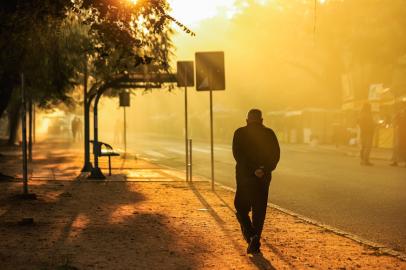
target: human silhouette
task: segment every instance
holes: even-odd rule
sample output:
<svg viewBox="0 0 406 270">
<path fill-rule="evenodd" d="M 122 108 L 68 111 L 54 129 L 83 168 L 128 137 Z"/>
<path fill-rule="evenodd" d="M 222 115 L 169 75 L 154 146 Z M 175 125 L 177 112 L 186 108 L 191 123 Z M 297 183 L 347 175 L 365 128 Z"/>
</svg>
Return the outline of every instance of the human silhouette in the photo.
<svg viewBox="0 0 406 270">
<path fill-rule="evenodd" d="M 269 186 L 271 181 L 272 173 L 280 159 L 280 147 L 276 136 L 273 130 L 264 126 L 261 111 L 257 109 L 252 109 L 248 113 L 246 126 L 237 129 L 234 134 L 233 141 L 233 154 L 236 161 L 236 177 L 237 189 L 234 202 L 238 222 L 239 221 L 244 238 L 248 244 L 247 253 L 254 254 L 260 252 L 260 240 L 266 214 Z M 252 209 L 252 221 L 250 218 L 249 213 Z"/>
<path fill-rule="evenodd" d="M 395 138 L 394 149 L 393 161 L 392 166 L 396 166 L 401 162 L 405 162 L 405 166 L 406 164 L 406 102 L 403 102 L 405 103 L 401 103 L 402 107 L 398 114 L 394 117 L 394 134 Z"/>
<path fill-rule="evenodd" d="M 360 114 L 359 120 L 360 134 L 361 149 L 360 151 L 361 165 L 367 165 L 369 166 L 374 165 L 370 161 L 370 155 L 372 147 L 375 125 L 372 114 L 371 110 L 371 106 L 369 103 L 365 103 L 362 108 Z"/>
<path fill-rule="evenodd" d="M 399 110 L 393 117 L 392 121 L 393 131 L 394 129 L 393 136 L 393 148 L 392 163 L 389 165 L 394 166 L 398 166 L 399 161 L 400 162 L 399 136 L 399 132 L 400 116 L 401 112 Z"/>
<path fill-rule="evenodd" d="M 80 117 L 77 117 L 76 130 L 77 135 L 76 133 L 77 138 L 79 141 L 83 139 L 83 123 Z"/>
<path fill-rule="evenodd" d="M 71 129 L 73 142 L 76 142 L 76 140 L 78 129 L 78 119 L 76 116 L 72 119 L 71 124 Z"/>
</svg>

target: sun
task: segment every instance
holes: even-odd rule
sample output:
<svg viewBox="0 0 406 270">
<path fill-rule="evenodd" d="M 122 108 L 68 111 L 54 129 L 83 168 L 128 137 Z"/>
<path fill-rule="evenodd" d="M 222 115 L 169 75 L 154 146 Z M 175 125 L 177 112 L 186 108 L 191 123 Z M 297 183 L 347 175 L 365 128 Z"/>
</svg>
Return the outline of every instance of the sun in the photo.
<svg viewBox="0 0 406 270">
<path fill-rule="evenodd" d="M 183 23 L 187 25 L 194 26 L 198 25 L 201 21 L 209 19 L 214 17 L 220 13 L 218 12 L 225 12 L 226 15 L 232 15 L 236 10 L 236 4 L 237 0 L 221 0 L 223 1 L 215 0 L 168 0 L 169 3 L 172 9 L 172 15 L 177 19 Z"/>
</svg>

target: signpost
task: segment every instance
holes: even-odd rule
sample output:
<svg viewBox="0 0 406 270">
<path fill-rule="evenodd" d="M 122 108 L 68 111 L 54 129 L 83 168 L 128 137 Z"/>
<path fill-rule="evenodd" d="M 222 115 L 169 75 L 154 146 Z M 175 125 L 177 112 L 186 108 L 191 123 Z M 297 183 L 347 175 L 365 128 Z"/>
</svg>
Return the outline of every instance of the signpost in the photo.
<svg viewBox="0 0 406 270">
<path fill-rule="evenodd" d="M 211 150 L 211 170 L 212 186 L 212 190 L 214 190 L 214 153 L 213 118 L 213 96 L 212 91 L 217 90 L 225 90 L 225 77 L 224 56 L 224 52 L 220 51 L 216 52 L 198 52 L 195 54 L 196 68 L 196 91 L 210 91 L 210 128 Z"/>
<path fill-rule="evenodd" d="M 189 178 L 189 166 L 191 166 L 189 159 L 188 136 L 188 107 L 187 86 L 194 86 L 194 65 L 193 61 L 177 61 L 177 87 L 185 87 L 184 94 L 185 98 L 185 155 L 186 181 L 192 181 L 191 174 Z"/>
<path fill-rule="evenodd" d="M 119 95 L 119 99 L 120 107 L 123 107 L 124 117 L 124 128 L 123 133 L 124 151 L 124 156 L 126 156 L 127 145 L 126 126 L 126 107 L 129 107 L 130 105 L 130 93 L 128 92 L 121 92 Z"/>
</svg>

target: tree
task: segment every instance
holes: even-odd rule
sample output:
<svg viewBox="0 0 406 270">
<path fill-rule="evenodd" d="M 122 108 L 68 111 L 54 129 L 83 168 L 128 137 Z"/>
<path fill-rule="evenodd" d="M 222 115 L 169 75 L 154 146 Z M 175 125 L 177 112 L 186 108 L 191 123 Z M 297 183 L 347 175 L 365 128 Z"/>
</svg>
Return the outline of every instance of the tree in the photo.
<svg viewBox="0 0 406 270">
<path fill-rule="evenodd" d="M 165 69 L 169 67 L 168 63 L 170 46 L 169 37 L 171 33 L 168 24 L 173 18 L 167 15 L 166 11 L 169 7 L 165 0 L 143 1 L 133 4 L 129 1 L 118 0 L 114 1 L 99 0 L 69 1 L 30 1 L 14 0 L 1 6 L 0 11 L 2 26 L 0 32 L 2 38 L 0 42 L 1 54 L 0 59 L 3 67 L 0 71 L 1 80 L 0 89 L 0 117 L 9 103 L 13 90 L 19 86 L 19 74 L 24 71 L 28 87 L 36 95 L 41 106 L 48 106 L 60 102 L 69 102 L 69 91 L 78 80 L 74 80 L 82 73 L 85 60 L 91 63 L 94 80 L 107 80 L 115 75 L 127 72 L 141 64 L 148 64 L 153 60 Z M 78 44 L 69 42 L 78 37 L 82 42 Z M 80 32 L 67 31 L 72 25 Z"/>
</svg>

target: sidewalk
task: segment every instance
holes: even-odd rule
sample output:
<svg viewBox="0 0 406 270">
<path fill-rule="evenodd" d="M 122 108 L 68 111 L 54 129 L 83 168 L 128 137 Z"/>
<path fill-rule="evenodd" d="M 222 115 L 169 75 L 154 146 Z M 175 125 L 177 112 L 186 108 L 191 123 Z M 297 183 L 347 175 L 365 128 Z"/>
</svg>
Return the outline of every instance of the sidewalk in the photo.
<svg viewBox="0 0 406 270">
<path fill-rule="evenodd" d="M 142 160 L 113 158 L 113 176 L 104 181 L 92 181 L 76 177 L 82 165 L 82 154 L 79 149 L 72 149 L 66 144 L 49 144 L 36 144 L 30 190 L 38 195 L 38 201 L 22 201 L 14 196 L 22 192 L 21 182 L 15 181 L 0 181 L 0 269 L 406 269 L 406 261 L 386 253 L 384 249 L 364 245 L 319 226 L 311 224 L 302 219 L 285 213 L 275 208 L 269 208 L 263 236 L 262 256 L 247 257 L 246 245 L 242 238 L 233 210 L 233 192 L 216 185 L 216 192 L 210 191 L 210 184 L 202 178 L 196 178 L 192 185 L 185 182 L 183 173 L 159 166 Z M 15 150 L 4 151 L 0 147 L 0 172 L 19 177 L 20 161 Z M 34 218 L 34 225 L 21 223 L 22 218 Z M 105 158 L 101 158 L 103 171 L 107 174 Z"/>
</svg>

